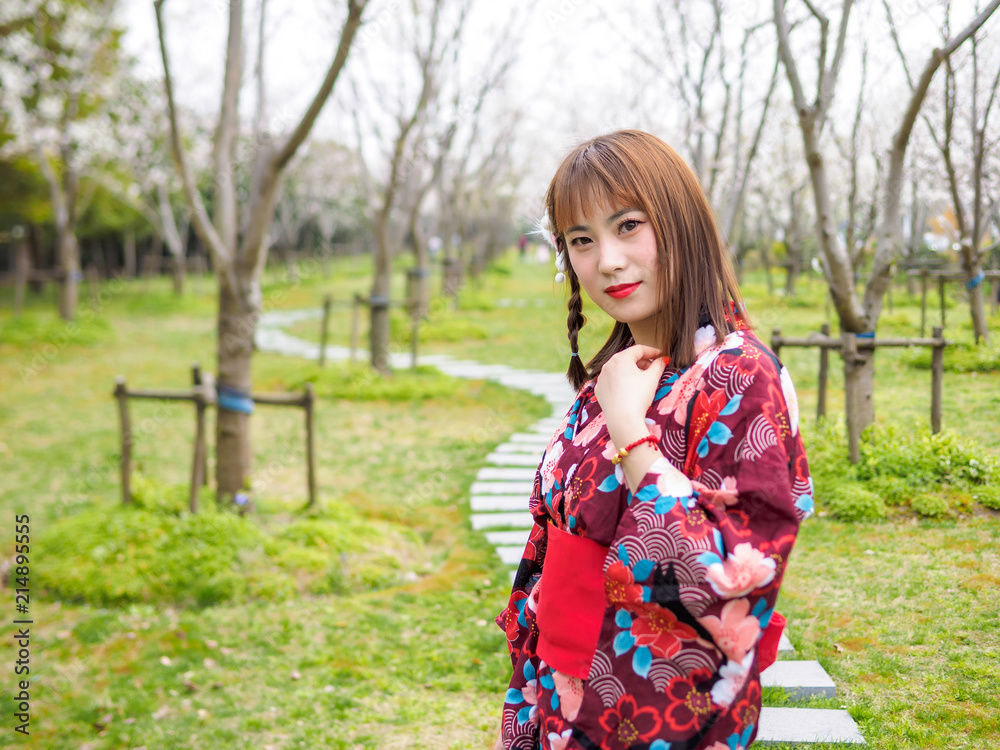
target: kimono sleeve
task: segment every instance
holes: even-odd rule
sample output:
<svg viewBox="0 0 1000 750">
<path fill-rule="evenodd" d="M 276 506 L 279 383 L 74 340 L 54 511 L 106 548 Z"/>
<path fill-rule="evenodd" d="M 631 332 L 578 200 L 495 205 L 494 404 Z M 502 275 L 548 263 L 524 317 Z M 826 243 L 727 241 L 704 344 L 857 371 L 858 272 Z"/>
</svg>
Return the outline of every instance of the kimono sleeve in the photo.
<svg viewBox="0 0 1000 750">
<path fill-rule="evenodd" d="M 634 662 L 640 665 L 652 656 L 672 656 L 686 639 L 712 644 L 726 660 L 742 663 L 751 656 L 762 632 L 770 620 L 782 576 L 804 508 L 811 507 L 811 485 L 796 422 L 798 417 L 790 382 L 771 353 L 750 356 L 738 351 L 720 356 L 700 380 L 694 396 L 686 404 L 686 453 L 683 472 L 665 458 L 657 459 L 634 492 L 616 533 L 604 574 L 609 601 L 620 609 L 615 650 L 620 654 L 632 648 L 648 648 L 649 654 L 639 652 Z"/>
</svg>

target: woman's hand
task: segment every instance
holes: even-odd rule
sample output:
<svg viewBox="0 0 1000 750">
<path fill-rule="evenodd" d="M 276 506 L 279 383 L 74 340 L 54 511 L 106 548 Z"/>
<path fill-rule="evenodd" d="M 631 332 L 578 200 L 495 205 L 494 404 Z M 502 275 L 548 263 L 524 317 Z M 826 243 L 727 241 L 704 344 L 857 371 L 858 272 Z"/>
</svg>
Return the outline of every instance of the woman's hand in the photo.
<svg viewBox="0 0 1000 750">
<path fill-rule="evenodd" d="M 648 434 L 645 422 L 645 416 L 652 403 L 661 376 L 665 368 L 662 352 L 652 347 L 641 345 L 634 345 L 614 355 L 602 368 L 595 387 L 595 395 L 603 411 L 611 440 L 617 447 L 622 447 Z"/>
</svg>

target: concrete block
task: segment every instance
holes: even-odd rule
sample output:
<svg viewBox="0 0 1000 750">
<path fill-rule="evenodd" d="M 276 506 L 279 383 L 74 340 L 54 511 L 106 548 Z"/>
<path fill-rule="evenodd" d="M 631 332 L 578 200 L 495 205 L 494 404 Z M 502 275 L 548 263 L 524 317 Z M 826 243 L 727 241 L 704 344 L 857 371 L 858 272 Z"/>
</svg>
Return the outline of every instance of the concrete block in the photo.
<svg viewBox="0 0 1000 750">
<path fill-rule="evenodd" d="M 498 512 L 475 514 L 471 515 L 471 522 L 473 529 L 480 530 L 488 528 L 508 527 L 529 529 L 533 524 L 533 518 L 526 510 L 522 512 Z"/>
<path fill-rule="evenodd" d="M 835 743 L 866 744 L 854 720 L 846 710 L 775 707 L 763 707 L 757 736 L 755 744 L 794 743 Z"/>
<path fill-rule="evenodd" d="M 800 699 L 816 696 L 832 698 L 836 696 L 836 685 L 817 660 L 782 660 L 774 663 L 761 673 L 761 683 L 763 687 L 772 687 L 783 688 L 791 698 Z"/>
</svg>

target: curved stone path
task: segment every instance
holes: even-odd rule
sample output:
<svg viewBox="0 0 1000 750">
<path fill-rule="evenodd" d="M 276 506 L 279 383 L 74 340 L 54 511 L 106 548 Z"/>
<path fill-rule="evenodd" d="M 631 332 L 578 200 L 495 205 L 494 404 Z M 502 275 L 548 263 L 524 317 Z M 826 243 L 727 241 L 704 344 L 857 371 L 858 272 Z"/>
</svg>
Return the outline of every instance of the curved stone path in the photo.
<svg viewBox="0 0 1000 750">
<path fill-rule="evenodd" d="M 576 396 L 563 374 L 520 370 L 504 365 L 490 365 L 438 355 L 419 356 L 419 364 L 428 364 L 453 377 L 492 381 L 507 387 L 524 390 L 543 397 L 551 406 L 551 415 L 538 421 L 523 432 L 515 433 L 484 458 L 488 465 L 480 469 L 470 491 L 471 522 L 473 529 L 482 531 L 510 572 L 511 579 L 520 560 L 532 521 L 526 506 L 541 455 Z M 756 743 L 762 744 L 865 743 L 850 715 L 845 710 L 763 707 Z M 319 359 L 320 345 L 288 334 L 283 328 L 305 320 L 317 319 L 322 315 L 320 310 L 271 311 L 260 318 L 255 340 L 258 350 L 315 360 Z M 790 661 L 785 657 L 761 674 L 762 686 L 783 688 L 790 698 L 835 697 L 837 688 L 818 661 Z M 326 361 L 341 361 L 350 358 L 350 350 L 345 347 L 326 345 Z M 411 365 L 410 352 L 401 352 L 390 356 L 391 366 L 401 368 Z M 794 648 L 784 634 L 778 654 L 786 657 L 794 654 Z M 367 352 L 359 352 L 358 357 L 367 357 Z"/>
</svg>

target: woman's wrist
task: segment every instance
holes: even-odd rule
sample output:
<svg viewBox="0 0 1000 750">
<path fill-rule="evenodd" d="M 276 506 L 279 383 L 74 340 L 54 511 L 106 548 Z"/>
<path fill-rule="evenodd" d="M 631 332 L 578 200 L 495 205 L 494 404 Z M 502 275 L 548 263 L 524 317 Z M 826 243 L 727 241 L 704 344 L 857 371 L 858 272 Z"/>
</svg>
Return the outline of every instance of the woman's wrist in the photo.
<svg viewBox="0 0 1000 750">
<path fill-rule="evenodd" d="M 608 429 L 609 437 L 616 448 L 622 448 L 650 434 L 648 429 L 644 420 L 640 421 L 635 421 L 622 425 L 616 425 L 609 424 Z"/>
</svg>

